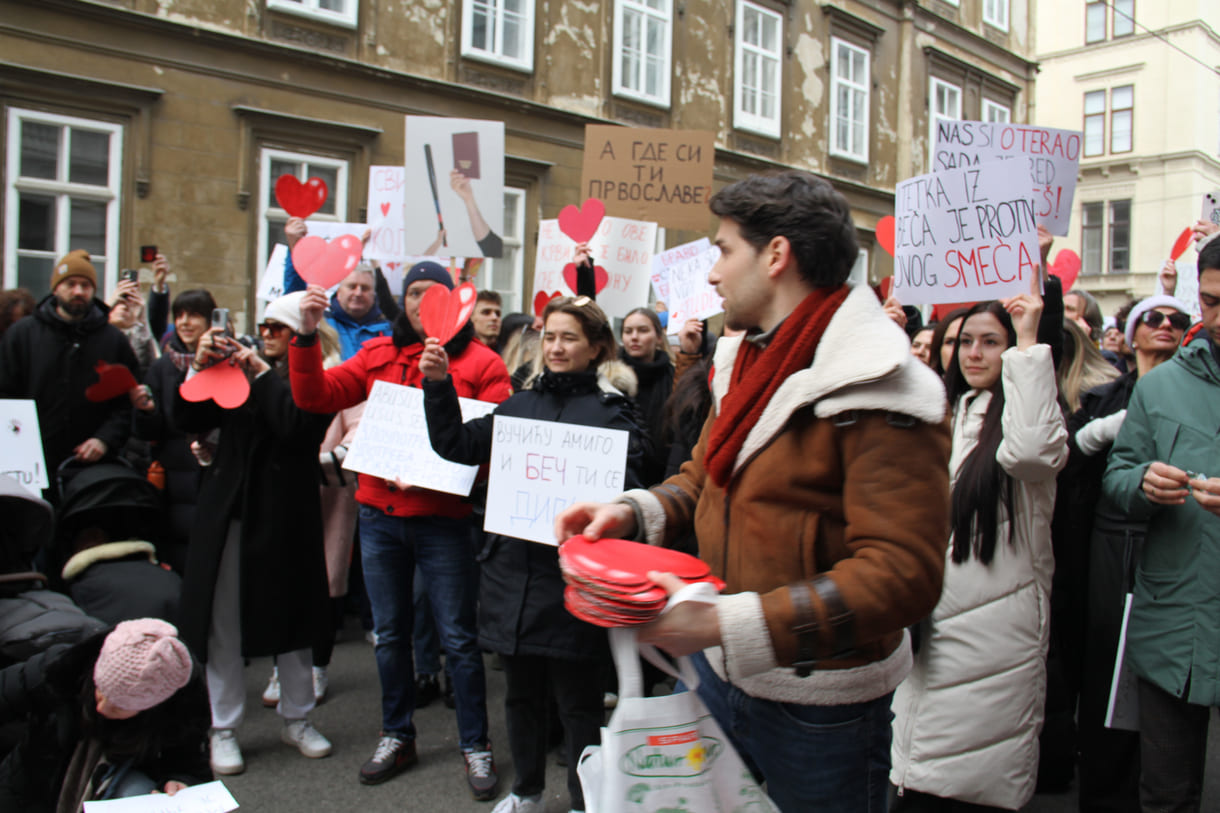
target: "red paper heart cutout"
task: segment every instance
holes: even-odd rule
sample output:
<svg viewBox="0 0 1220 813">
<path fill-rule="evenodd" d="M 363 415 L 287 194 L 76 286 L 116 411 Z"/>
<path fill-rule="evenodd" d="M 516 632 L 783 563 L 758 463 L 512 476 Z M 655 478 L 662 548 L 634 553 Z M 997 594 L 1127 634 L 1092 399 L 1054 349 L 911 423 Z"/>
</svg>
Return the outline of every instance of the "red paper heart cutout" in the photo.
<svg viewBox="0 0 1220 813">
<path fill-rule="evenodd" d="M 1076 280 L 1081 268 L 1081 259 L 1072 249 L 1064 249 L 1058 252 L 1049 269 L 1049 273 L 1057 277 L 1061 280 L 1064 292 L 1069 291 Z"/>
<path fill-rule="evenodd" d="M 892 256 L 894 255 L 895 235 L 895 230 L 896 222 L 894 216 L 885 216 L 878 221 L 875 228 L 875 235 L 878 243 Z"/>
<path fill-rule="evenodd" d="M 1193 236 L 1193 232 L 1191 227 L 1187 227 L 1182 231 L 1173 245 L 1170 255 L 1171 259 L 1177 261 L 1187 249 Z"/>
<path fill-rule="evenodd" d="M 541 316 L 547 304 L 552 300 L 562 296 L 562 292 L 556 291 L 552 293 L 548 293 L 544 291 L 540 291 L 535 296 L 533 302 L 535 316 Z"/>
<path fill-rule="evenodd" d="M 438 339 L 442 346 L 448 343 L 464 326 L 469 319 L 475 307 L 478 292 L 472 283 L 466 283 L 451 291 L 441 284 L 433 285 L 425 291 L 420 304 L 420 320 L 427 336 Z"/>
<path fill-rule="evenodd" d="M 391 203 L 387 202 L 380 203 L 380 209 L 383 216 L 388 215 L 388 212 L 391 207 Z"/>
<path fill-rule="evenodd" d="M 86 399 L 97 404 L 126 394 L 133 388 L 137 386 L 137 382 L 130 369 L 123 365 L 112 365 L 103 360 L 98 360 L 95 365 L 95 370 L 98 375 L 99 380 L 85 390 Z"/>
<path fill-rule="evenodd" d="M 959 302 L 957 303 L 944 303 L 933 305 L 931 321 L 940 321 L 946 318 L 948 314 L 956 310 L 971 307 L 977 302 Z"/>
<path fill-rule="evenodd" d="M 186 401 L 199 402 L 211 399 L 222 408 L 231 409 L 238 407 L 245 403 L 250 393 L 250 385 L 246 374 L 238 367 L 223 360 L 198 373 L 180 385 L 179 392 Z"/>
<path fill-rule="evenodd" d="M 579 208 L 574 205 L 568 205 L 561 210 L 558 216 L 558 221 L 560 229 L 563 233 L 578 243 L 584 243 L 591 239 L 596 233 L 605 215 L 605 206 L 601 201 L 595 198 L 589 198 Z"/>
<path fill-rule="evenodd" d="M 363 247 L 361 240 L 353 235 L 341 235 L 328 243 L 323 238 L 315 236 L 306 236 L 299 241 L 292 251 L 292 260 L 297 272 L 306 282 L 328 288 L 338 284 L 354 270 L 360 259 Z"/>
<path fill-rule="evenodd" d="M 577 290 L 577 266 L 573 263 L 569 263 L 564 266 L 562 276 L 565 283 L 574 294 Z M 595 294 L 599 293 L 605 288 L 609 281 L 608 274 L 604 268 L 594 265 L 594 272 Z"/>
<path fill-rule="evenodd" d="M 879 284 L 874 287 L 874 291 L 878 298 L 883 304 L 892 296 L 894 278 L 892 275 L 881 280 Z"/>
<path fill-rule="evenodd" d="M 303 185 L 294 175 L 284 174 L 277 179 L 275 186 L 275 196 L 282 209 L 294 217 L 307 218 L 320 209 L 327 199 L 328 191 L 325 181 L 317 177 L 310 177 Z"/>
</svg>

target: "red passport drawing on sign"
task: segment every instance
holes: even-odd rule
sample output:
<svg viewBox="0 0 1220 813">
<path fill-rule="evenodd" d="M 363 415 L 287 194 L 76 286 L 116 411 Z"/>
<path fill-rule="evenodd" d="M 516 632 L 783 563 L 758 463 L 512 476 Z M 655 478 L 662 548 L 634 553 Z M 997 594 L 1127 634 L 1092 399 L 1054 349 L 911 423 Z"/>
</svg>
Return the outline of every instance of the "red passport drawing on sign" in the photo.
<svg viewBox="0 0 1220 813">
<path fill-rule="evenodd" d="M 452 133 L 452 145 L 454 157 L 454 168 L 470 179 L 479 179 L 481 171 L 480 167 L 478 133 L 474 132 Z"/>
</svg>

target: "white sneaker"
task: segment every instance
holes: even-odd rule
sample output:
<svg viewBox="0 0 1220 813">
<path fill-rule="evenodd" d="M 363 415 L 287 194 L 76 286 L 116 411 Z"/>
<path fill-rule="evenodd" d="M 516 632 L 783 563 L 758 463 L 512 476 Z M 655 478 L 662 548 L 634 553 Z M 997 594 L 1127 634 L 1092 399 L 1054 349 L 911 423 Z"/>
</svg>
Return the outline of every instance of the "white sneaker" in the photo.
<svg viewBox="0 0 1220 813">
<path fill-rule="evenodd" d="M 320 703 L 324 701 L 327 695 L 329 686 L 327 667 L 314 666 L 312 669 L 314 694 L 316 703 Z"/>
<path fill-rule="evenodd" d="M 493 808 L 492 813 L 545 813 L 545 806 L 541 795 L 522 797 L 514 793 L 510 793 Z"/>
<path fill-rule="evenodd" d="M 273 671 L 267 686 L 262 695 L 262 702 L 265 707 L 272 708 L 276 707 L 280 701 L 281 691 L 278 676 L 278 668 L 273 666 Z"/>
<path fill-rule="evenodd" d="M 209 739 L 210 747 L 210 764 L 214 773 L 220 775 L 233 775 L 242 773 L 245 769 L 244 761 L 234 731 L 230 729 L 213 729 L 210 733 Z"/>
<path fill-rule="evenodd" d="M 329 740 L 319 733 L 308 720 L 303 719 L 292 721 L 286 721 L 281 733 L 282 742 L 297 747 L 301 754 L 309 758 L 321 758 L 330 755 L 332 751 L 332 746 Z"/>
</svg>

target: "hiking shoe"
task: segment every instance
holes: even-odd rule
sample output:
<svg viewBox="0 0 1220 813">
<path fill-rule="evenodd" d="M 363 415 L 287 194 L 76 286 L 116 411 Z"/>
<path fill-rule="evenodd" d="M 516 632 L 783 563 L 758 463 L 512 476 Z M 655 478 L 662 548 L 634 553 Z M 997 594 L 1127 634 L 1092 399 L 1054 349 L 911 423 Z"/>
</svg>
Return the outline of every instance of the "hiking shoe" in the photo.
<svg viewBox="0 0 1220 813">
<path fill-rule="evenodd" d="M 374 754 L 360 769 L 360 782 L 369 785 L 385 782 L 414 765 L 418 760 L 414 740 L 408 741 L 396 736 L 382 736 Z"/>
<path fill-rule="evenodd" d="M 241 751 L 235 736 L 235 732 L 231 729 L 213 729 L 210 733 L 209 739 L 210 749 L 210 764 L 213 772 L 218 775 L 234 775 L 244 772 L 245 766 Z"/>
<path fill-rule="evenodd" d="M 545 813 L 545 806 L 541 794 L 527 797 L 518 796 L 514 793 L 510 793 L 493 808 L 492 813 Z"/>
<path fill-rule="evenodd" d="M 424 708 L 440 696 L 440 689 L 437 678 L 435 674 L 419 674 L 416 679 L 416 695 L 415 708 Z"/>
<path fill-rule="evenodd" d="M 273 666 L 273 671 L 267 686 L 262 695 L 262 702 L 265 707 L 272 708 L 276 707 L 280 701 L 281 691 L 278 675 L 278 668 Z"/>
<path fill-rule="evenodd" d="M 320 703 L 324 701 L 328 693 L 329 684 L 327 667 L 312 666 L 313 685 L 316 703 Z"/>
<path fill-rule="evenodd" d="M 469 749 L 463 750 L 463 756 L 465 763 L 468 784 L 475 799 L 486 802 L 494 797 L 498 784 L 498 778 L 490 746 L 481 749 Z M 536 808 L 541 811 L 542 807 Z"/>
<path fill-rule="evenodd" d="M 286 721 L 281 732 L 281 739 L 284 743 L 297 747 L 301 754 L 309 758 L 322 758 L 330 755 L 332 751 L 332 745 L 323 735 L 319 733 L 307 719 Z"/>
</svg>

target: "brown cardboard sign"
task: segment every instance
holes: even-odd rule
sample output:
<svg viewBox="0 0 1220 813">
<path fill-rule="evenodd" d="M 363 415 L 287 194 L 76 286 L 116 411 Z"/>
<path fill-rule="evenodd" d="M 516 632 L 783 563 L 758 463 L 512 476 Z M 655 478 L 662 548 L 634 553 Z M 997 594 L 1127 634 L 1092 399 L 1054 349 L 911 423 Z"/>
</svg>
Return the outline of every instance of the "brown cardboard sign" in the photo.
<svg viewBox="0 0 1220 813">
<path fill-rule="evenodd" d="M 609 125 L 586 125 L 581 198 L 597 198 L 603 202 L 608 215 L 651 222 L 677 229 L 706 230 L 709 226 L 708 202 L 711 196 L 715 153 L 715 136 L 713 132 L 624 127 Z"/>
</svg>

